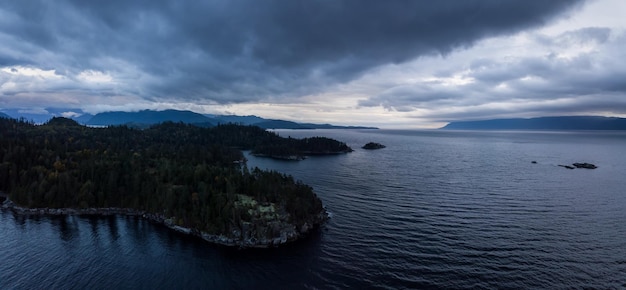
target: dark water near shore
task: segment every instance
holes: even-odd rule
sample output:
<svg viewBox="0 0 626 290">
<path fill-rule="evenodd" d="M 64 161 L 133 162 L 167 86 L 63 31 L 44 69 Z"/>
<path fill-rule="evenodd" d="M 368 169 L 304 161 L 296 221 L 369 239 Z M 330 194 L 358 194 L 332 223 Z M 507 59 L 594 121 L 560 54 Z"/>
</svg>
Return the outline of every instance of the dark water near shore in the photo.
<svg viewBox="0 0 626 290">
<path fill-rule="evenodd" d="M 326 227 L 306 240 L 280 249 L 239 251 L 210 245 L 139 219 L 128 217 L 23 217 L 0 211 L 0 289 L 160 289 L 183 288 L 193 289 L 228 288 L 256 289 L 345 288 L 537 288 L 552 289 L 575 288 L 626 288 L 626 133 L 612 132 L 484 132 L 345 130 L 287 131 L 278 131 L 283 136 L 301 137 L 323 135 L 347 142 L 356 152 L 344 155 L 310 158 L 299 163 L 249 157 L 249 165 L 288 173 L 314 187 L 333 217 Z M 590 161 L 600 168 L 568 170 L 556 165 Z M 372 151 L 358 149 L 369 141 L 384 143 L 388 148 Z"/>
</svg>

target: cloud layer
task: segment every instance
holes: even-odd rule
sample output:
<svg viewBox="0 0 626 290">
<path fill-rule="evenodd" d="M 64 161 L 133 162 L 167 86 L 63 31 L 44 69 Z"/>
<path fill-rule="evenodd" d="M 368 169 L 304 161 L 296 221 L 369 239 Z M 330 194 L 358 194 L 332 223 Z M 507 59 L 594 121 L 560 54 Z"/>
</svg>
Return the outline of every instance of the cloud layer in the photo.
<svg viewBox="0 0 626 290">
<path fill-rule="evenodd" d="M 410 112 L 425 108 L 426 113 L 421 113 L 419 117 L 437 119 L 444 121 L 509 117 L 513 116 L 526 117 L 552 115 L 598 114 L 603 115 L 626 115 L 626 66 L 617 60 L 626 58 L 626 52 L 621 48 L 626 46 L 626 34 L 612 31 L 608 28 L 584 28 L 549 37 L 539 34 L 524 35 L 519 37 L 531 42 L 532 52 L 507 51 L 516 47 L 515 39 L 498 39 L 499 44 L 490 43 L 439 61 L 440 69 L 431 69 L 438 66 L 432 63 L 425 71 L 411 72 L 412 76 L 424 75 L 400 84 L 389 84 L 377 95 L 360 101 L 360 106 L 383 106 L 390 110 Z M 504 48 L 496 52 L 491 51 L 494 46 Z M 445 61 L 452 63 L 453 67 L 446 67 Z"/>
<path fill-rule="evenodd" d="M 273 104 L 307 111 L 300 114 L 315 119 L 316 108 L 329 112 L 341 108 L 350 108 L 354 111 L 378 107 L 399 115 L 442 120 L 503 114 L 517 110 L 540 113 L 565 108 L 593 107 L 596 112 L 609 111 L 615 104 L 612 100 L 624 95 L 624 67 L 613 59 L 623 56 L 624 34 L 605 27 L 580 28 L 553 36 L 534 32 L 524 34 L 525 47 L 533 46 L 527 54 L 512 50 L 508 44 L 497 43 L 503 39 L 519 39 L 520 34 L 575 14 L 584 4 L 580 0 L 533 1 L 523 0 L 493 1 L 333 0 L 287 1 L 270 0 L 144 1 L 41 1 L 4 1 L 0 6 L 0 108 L 57 107 L 79 108 L 92 112 L 114 109 L 160 108 L 175 104 L 188 108 L 211 107 L 249 108 L 255 104 Z M 339 102 L 324 108 L 323 102 Z"/>
</svg>

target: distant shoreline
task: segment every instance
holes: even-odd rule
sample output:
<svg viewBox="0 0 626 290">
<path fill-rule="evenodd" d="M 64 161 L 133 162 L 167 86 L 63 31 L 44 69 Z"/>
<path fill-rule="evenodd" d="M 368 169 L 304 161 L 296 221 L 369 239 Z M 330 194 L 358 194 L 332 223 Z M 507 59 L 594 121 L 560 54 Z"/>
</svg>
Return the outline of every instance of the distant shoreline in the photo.
<svg viewBox="0 0 626 290">
<path fill-rule="evenodd" d="M 503 119 L 495 119 L 475 121 L 460 121 L 452 122 L 439 129 L 446 130 L 573 130 L 577 131 L 584 130 L 595 130 L 618 131 L 626 130 L 626 118 L 595 116 L 560 116 L 558 117 L 542 117 L 525 119 L 521 118 Z"/>
</svg>

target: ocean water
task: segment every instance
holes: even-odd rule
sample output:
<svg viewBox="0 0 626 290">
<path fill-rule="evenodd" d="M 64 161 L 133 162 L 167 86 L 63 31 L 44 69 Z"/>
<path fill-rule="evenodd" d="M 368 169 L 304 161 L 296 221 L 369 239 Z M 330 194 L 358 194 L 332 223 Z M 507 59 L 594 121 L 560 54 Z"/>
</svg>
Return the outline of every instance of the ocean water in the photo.
<svg viewBox="0 0 626 290">
<path fill-rule="evenodd" d="M 284 137 L 328 136 L 348 143 L 356 151 L 345 155 L 314 157 L 298 162 L 249 157 L 248 165 L 288 173 L 313 187 L 333 217 L 327 225 L 306 239 L 282 248 L 265 250 L 238 250 L 214 246 L 140 219 L 129 217 L 26 217 L 0 210 L 0 289 L 341 289 L 345 288 L 416 289 L 490 289 L 517 288 L 565 289 L 578 288 L 617 289 L 626 288 L 626 132 L 485 132 L 362 130 L 277 130 Z M 599 168 L 568 170 L 557 165 L 576 162 L 595 163 Z M 359 147 L 370 141 L 386 144 L 386 149 L 367 151 Z"/>
</svg>

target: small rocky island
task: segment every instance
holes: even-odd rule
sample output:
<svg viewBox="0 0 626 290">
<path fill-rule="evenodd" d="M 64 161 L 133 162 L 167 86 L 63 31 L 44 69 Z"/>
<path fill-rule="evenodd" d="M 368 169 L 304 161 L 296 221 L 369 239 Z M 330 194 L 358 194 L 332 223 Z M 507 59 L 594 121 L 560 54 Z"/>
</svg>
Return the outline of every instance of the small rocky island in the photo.
<svg viewBox="0 0 626 290">
<path fill-rule="evenodd" d="M 562 167 L 568 169 L 582 168 L 587 169 L 596 169 L 597 167 L 596 165 L 589 163 L 574 163 L 571 165 L 564 165 L 560 164 L 557 166 Z"/>
<path fill-rule="evenodd" d="M 371 150 L 386 148 L 386 146 L 382 144 L 374 142 L 370 142 L 361 147 L 364 149 Z"/>
<path fill-rule="evenodd" d="M 36 125 L 25 121 L 0 118 L 0 207 L 18 214 L 33 215 L 120 215 L 137 216 L 166 226 L 176 231 L 196 236 L 212 243 L 243 248 L 261 248 L 274 247 L 298 240 L 318 228 L 329 218 L 320 200 L 311 187 L 281 173 L 246 167 L 242 149 L 271 157 L 281 156 L 287 152 L 298 155 L 337 154 L 351 151 L 344 143 L 325 138 L 287 139 L 255 126 L 223 125 L 207 128 L 179 123 L 164 123 L 141 130 L 123 126 L 100 128 L 86 127 L 66 118 L 54 118 L 44 125 Z"/>
<path fill-rule="evenodd" d="M 577 168 L 592 169 L 596 169 L 597 167 L 596 165 L 589 163 L 573 163 L 572 165 Z"/>
</svg>

